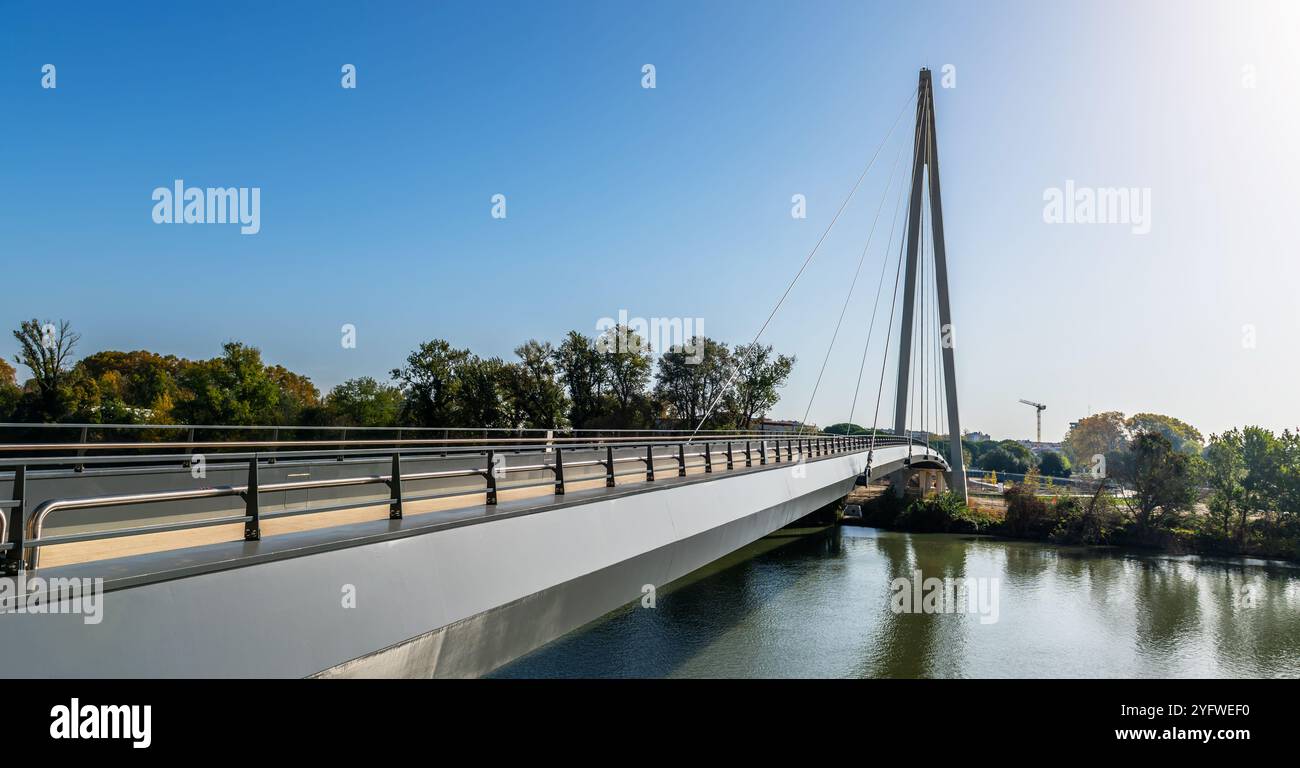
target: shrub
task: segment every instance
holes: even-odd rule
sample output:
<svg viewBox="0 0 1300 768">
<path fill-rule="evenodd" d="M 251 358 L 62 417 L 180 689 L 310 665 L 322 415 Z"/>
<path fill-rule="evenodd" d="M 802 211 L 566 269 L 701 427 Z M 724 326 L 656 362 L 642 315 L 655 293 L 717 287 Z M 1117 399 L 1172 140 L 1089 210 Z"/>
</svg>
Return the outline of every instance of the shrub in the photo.
<svg viewBox="0 0 1300 768">
<path fill-rule="evenodd" d="M 1109 543 L 1113 535 L 1122 527 L 1123 519 L 1109 496 L 1098 495 L 1091 498 L 1077 497 L 1057 498 L 1047 513 L 1055 520 L 1049 537 L 1054 543 L 1095 545 Z"/>
<path fill-rule="evenodd" d="M 1055 517 L 1044 500 L 1036 496 L 1034 484 L 1020 484 L 1010 485 L 1004 492 L 1006 510 L 1004 526 L 1007 533 L 1012 536 L 1038 539 L 1047 538 L 1055 528 Z"/>
<path fill-rule="evenodd" d="M 898 497 L 890 490 L 863 505 L 863 523 L 869 526 L 891 528 L 895 526 L 900 515 L 906 507 L 905 500 Z"/>
<path fill-rule="evenodd" d="M 996 518 L 982 510 L 973 510 L 961 501 L 957 495 L 950 492 L 915 500 L 896 518 L 897 527 L 918 532 L 959 532 L 972 533 L 986 530 L 996 522 Z"/>
</svg>

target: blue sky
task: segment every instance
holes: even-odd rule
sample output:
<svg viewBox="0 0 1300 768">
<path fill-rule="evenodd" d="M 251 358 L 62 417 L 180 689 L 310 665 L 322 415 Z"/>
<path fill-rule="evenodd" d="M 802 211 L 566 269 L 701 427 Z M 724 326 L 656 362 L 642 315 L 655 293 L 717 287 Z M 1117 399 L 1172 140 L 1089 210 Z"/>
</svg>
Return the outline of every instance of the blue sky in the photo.
<svg viewBox="0 0 1300 768">
<path fill-rule="evenodd" d="M 733 344 L 750 340 L 898 114 L 922 67 L 956 67 L 956 88 L 935 90 L 963 425 L 1005 437 L 1029 437 L 1034 415 L 1018 398 L 1046 401 L 1045 438 L 1059 439 L 1071 419 L 1102 410 L 1169 412 L 1210 431 L 1245 423 L 1294 428 L 1299 269 L 1292 232 L 1300 158 L 1292 135 L 1300 113 L 1300 14 L 1287 3 L 804 3 L 268 3 L 81 5 L 0 3 L 0 251 L 4 287 L 0 326 L 15 327 L 23 318 L 67 318 L 83 333 L 82 351 L 141 348 L 207 358 L 230 338 L 259 346 L 268 360 L 308 374 L 323 390 L 351 376 L 384 374 L 421 341 L 435 336 L 504 358 L 527 337 L 554 340 L 610 316 L 703 318 L 706 334 Z M 800 359 L 774 417 L 801 416 L 910 113 L 763 339 Z M 236 227 L 154 225 L 151 192 L 178 179 L 197 186 L 261 187 L 261 233 L 243 237 Z M 1083 186 L 1150 188 L 1153 230 L 1139 237 L 1122 225 L 1045 225 L 1042 194 L 1070 179 Z M 823 425 L 846 418 L 885 244 L 879 230 L 810 417 Z M 357 89 L 340 88 L 342 64 L 357 65 Z M 41 65 L 57 65 L 57 89 L 41 89 Z M 791 219 L 791 195 L 807 196 L 808 218 Z M 492 195 L 507 195 L 508 218 L 490 217 Z M 339 345 L 342 324 L 357 326 L 357 348 Z M 656 89 L 640 88 L 644 63 L 656 66 Z"/>
</svg>

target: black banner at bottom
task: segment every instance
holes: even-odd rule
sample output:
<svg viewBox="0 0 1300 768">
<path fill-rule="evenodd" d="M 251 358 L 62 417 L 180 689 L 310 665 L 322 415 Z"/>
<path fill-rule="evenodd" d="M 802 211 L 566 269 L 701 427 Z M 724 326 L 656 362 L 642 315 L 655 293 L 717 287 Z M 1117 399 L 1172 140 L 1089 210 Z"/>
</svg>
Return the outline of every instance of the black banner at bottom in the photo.
<svg viewBox="0 0 1300 768">
<path fill-rule="evenodd" d="M 32 680 L 3 682 L 8 697 L 5 738 L 55 760 L 66 754 L 116 753 L 115 760 L 154 756 L 246 759 L 255 754 L 337 757 L 343 752 L 403 749 L 443 740 L 448 750 L 468 744 L 490 745 L 493 750 L 551 750 L 572 739 L 583 747 L 621 743 L 631 734 L 653 731 L 647 750 L 667 734 L 680 747 L 690 740 L 724 741 L 739 751 L 765 753 L 775 738 L 841 731 L 936 751 L 962 751 L 993 740 L 1008 749 L 1041 748 L 1074 752 L 1177 752 L 1276 749 L 1292 744 L 1296 728 L 1292 699 L 1297 689 L 1285 680 L 868 680 L 846 681 L 633 680 L 487 681 L 302 681 L 298 680 L 120 681 Z"/>
</svg>

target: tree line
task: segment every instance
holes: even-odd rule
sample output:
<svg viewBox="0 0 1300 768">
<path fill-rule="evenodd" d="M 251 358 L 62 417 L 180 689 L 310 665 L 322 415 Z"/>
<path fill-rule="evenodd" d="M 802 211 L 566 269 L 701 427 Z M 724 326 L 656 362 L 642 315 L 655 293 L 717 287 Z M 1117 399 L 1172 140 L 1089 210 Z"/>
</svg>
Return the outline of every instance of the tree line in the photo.
<svg viewBox="0 0 1300 768">
<path fill-rule="evenodd" d="M 438 338 L 420 344 L 383 380 L 367 376 L 347 380 L 322 394 L 307 376 L 265 362 L 258 348 L 232 340 L 212 359 L 194 360 L 146 351 L 99 351 L 73 362 L 80 337 L 66 321 L 42 324 L 33 318 L 13 332 L 20 349 L 15 361 L 33 373 L 20 385 L 15 367 L 0 358 L 0 420 L 31 423 L 158 424 L 380 427 L 454 427 L 618 429 L 680 428 L 751 429 L 776 403 L 796 360 L 758 343 L 733 346 L 705 337 L 657 355 L 633 330 L 617 326 L 594 337 L 573 330 L 557 345 L 531 339 L 514 349 L 515 360 L 482 356 Z"/>
<path fill-rule="evenodd" d="M 868 523 L 919 531 L 984 532 L 1070 544 L 1119 544 L 1153 547 L 1174 551 L 1248 555 L 1300 559 L 1300 434 L 1286 429 L 1279 435 L 1262 427 L 1250 426 L 1204 437 L 1200 431 L 1186 422 L 1164 414 L 1104 412 L 1074 422 L 1059 451 L 1033 452 L 1017 440 L 962 441 L 967 465 L 1014 476 L 1003 494 L 1006 509 L 1001 514 L 978 505 L 968 509 L 954 495 L 903 504 L 889 496 L 866 511 Z M 1048 480 L 1073 475 L 1091 482 L 1065 487 Z M 848 424 L 828 426 L 827 431 L 854 433 L 863 428 Z M 934 449 L 946 452 L 946 440 L 934 438 Z"/>
</svg>

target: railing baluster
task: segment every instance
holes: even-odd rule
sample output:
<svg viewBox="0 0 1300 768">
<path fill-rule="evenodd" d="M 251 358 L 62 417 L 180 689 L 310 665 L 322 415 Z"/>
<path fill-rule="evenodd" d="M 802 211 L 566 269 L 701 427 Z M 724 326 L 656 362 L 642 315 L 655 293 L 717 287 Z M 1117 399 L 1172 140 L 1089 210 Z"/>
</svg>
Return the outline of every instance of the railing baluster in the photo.
<svg viewBox="0 0 1300 768">
<path fill-rule="evenodd" d="M 752 462 L 751 443 L 748 439 L 745 442 L 745 465 L 747 468 L 752 466 Z"/>
<path fill-rule="evenodd" d="M 706 442 L 704 445 L 705 471 L 706 474 L 712 474 L 711 443 Z"/>
<path fill-rule="evenodd" d="M 684 450 L 684 443 L 678 442 L 678 477 L 685 477 L 687 473 L 686 468 L 686 460 Z"/>
<path fill-rule="evenodd" d="M 616 487 L 615 472 L 615 466 L 612 445 L 607 444 L 606 460 L 605 464 L 606 470 L 606 487 L 611 488 Z"/>
<path fill-rule="evenodd" d="M 249 464 L 248 484 L 244 494 L 246 507 L 245 516 L 249 518 L 245 523 L 244 540 L 249 541 L 259 541 L 261 537 L 260 526 L 260 512 L 258 482 L 258 476 L 259 472 L 257 455 L 253 454 Z"/>
<path fill-rule="evenodd" d="M 759 440 L 759 447 L 760 465 L 767 465 L 767 456 L 766 439 Z"/>
<path fill-rule="evenodd" d="M 390 519 L 402 519 L 403 515 L 400 458 L 400 453 L 394 453 L 391 462 L 391 477 L 389 482 L 390 492 Z"/>
<path fill-rule="evenodd" d="M 554 492 L 555 495 L 565 495 L 565 484 L 563 468 L 563 464 L 562 447 L 557 445 L 554 450 L 555 455 L 554 466 L 555 479 Z"/>
<path fill-rule="evenodd" d="M 25 466 L 19 466 L 14 469 L 12 499 L 18 504 L 6 511 L 9 543 L 13 545 L 5 554 L 5 570 L 10 574 L 15 575 L 26 568 L 26 553 L 24 548 L 27 522 L 25 518 L 25 478 L 26 470 Z"/>
<path fill-rule="evenodd" d="M 497 505 L 497 482 L 495 456 L 494 450 L 487 450 L 487 470 L 485 474 L 486 486 L 486 505 Z"/>
<path fill-rule="evenodd" d="M 654 465 L 653 444 L 647 444 L 646 467 L 646 482 L 652 482 L 655 480 Z"/>
<path fill-rule="evenodd" d="M 734 467 L 732 442 L 728 439 L 727 443 L 726 454 L 726 469 L 731 471 Z"/>
</svg>

